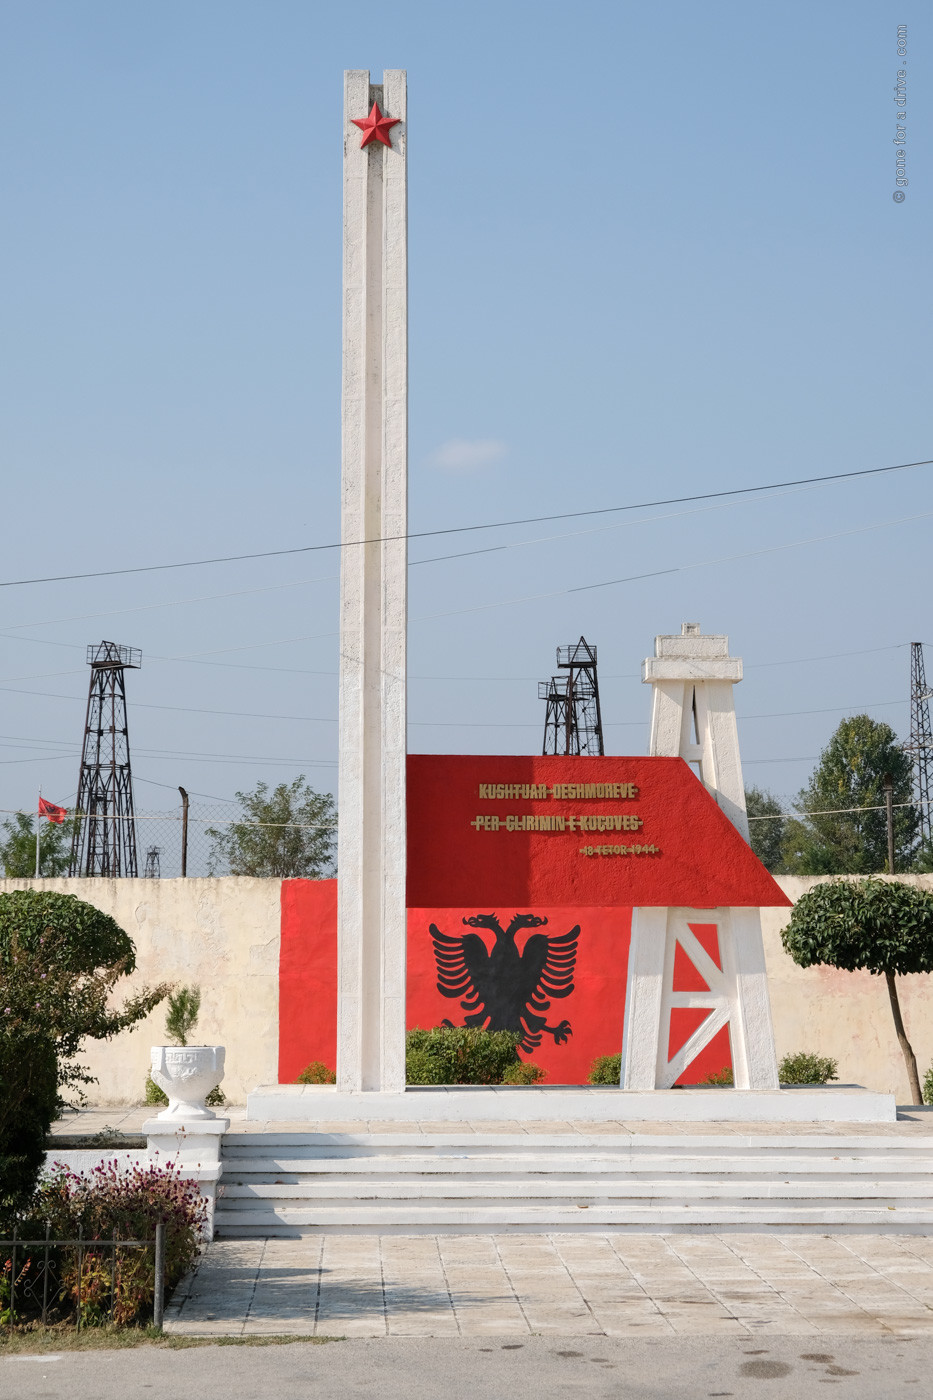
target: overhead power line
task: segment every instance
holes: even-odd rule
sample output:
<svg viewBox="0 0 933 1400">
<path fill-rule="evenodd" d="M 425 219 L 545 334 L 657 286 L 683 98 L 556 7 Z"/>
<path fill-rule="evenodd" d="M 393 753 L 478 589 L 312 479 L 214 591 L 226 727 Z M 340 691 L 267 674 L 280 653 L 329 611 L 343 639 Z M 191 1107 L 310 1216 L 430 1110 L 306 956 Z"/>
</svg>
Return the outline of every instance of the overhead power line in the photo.
<svg viewBox="0 0 933 1400">
<path fill-rule="evenodd" d="M 338 573 L 289 581 L 280 583 L 180 599 L 173 599 L 131 607 L 7 625 L 1 635 L 6 636 L 18 631 L 102 617 L 111 617 L 207 602 L 221 601 L 323 583 L 334 583 L 340 578 Z M 743 503 L 741 499 L 726 499 L 714 505 L 595 527 L 591 529 L 566 532 L 561 534 L 535 537 L 482 548 L 409 561 L 409 568 L 485 554 L 533 547 L 537 545 L 609 532 L 630 525 L 644 525 L 732 508 Z M 758 501 L 766 501 L 818 488 L 818 484 L 785 491 L 776 490 L 772 496 L 760 495 Z"/>
<path fill-rule="evenodd" d="M 634 511 L 662 506 L 748 495 L 790 487 L 842 481 L 898 472 L 933 464 L 933 458 L 920 461 L 808 477 L 744 488 L 734 488 L 621 505 L 530 517 L 515 518 L 344 542 L 335 542 L 142 566 L 0 581 L 0 588 L 171 570 L 335 550 L 372 544 L 434 537 Z"/>
<path fill-rule="evenodd" d="M 806 820 L 812 817 L 828 815 L 850 814 L 860 812 L 886 811 L 886 804 L 879 805 L 852 807 L 837 809 L 828 809 L 784 812 L 747 817 L 748 822 L 784 819 L 801 820 Z M 933 803 L 920 799 L 891 804 L 895 808 L 902 808 L 925 807 Z"/>
</svg>

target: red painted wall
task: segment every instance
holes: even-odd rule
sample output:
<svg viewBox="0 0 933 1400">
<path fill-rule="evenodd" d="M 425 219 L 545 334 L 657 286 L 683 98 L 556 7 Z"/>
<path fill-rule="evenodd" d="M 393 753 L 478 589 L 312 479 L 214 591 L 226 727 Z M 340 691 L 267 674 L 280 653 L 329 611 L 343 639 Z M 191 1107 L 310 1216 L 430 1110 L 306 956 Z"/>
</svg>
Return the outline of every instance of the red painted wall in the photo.
<svg viewBox="0 0 933 1400">
<path fill-rule="evenodd" d="M 321 881 L 294 879 L 282 882 L 279 978 L 279 1083 L 294 1083 L 301 1071 L 313 1061 L 322 1061 L 332 1070 L 336 1063 L 337 879 Z"/>
<path fill-rule="evenodd" d="M 412 755 L 408 761 L 408 1027 L 464 1023 L 460 1000 L 441 995 L 430 925 L 453 938 L 464 934 L 463 918 L 497 911 L 504 926 L 516 912 L 547 917 L 546 934 L 562 934 L 580 925 L 572 992 L 546 1009 L 547 1024 L 568 1020 L 573 1033 L 560 1045 L 548 1033 L 532 1056 L 553 1083 L 581 1083 L 596 1056 L 621 1052 L 632 907 L 680 905 L 698 909 L 732 906 L 786 905 L 789 901 L 682 759 Z M 280 1081 L 291 1083 L 307 1064 L 317 1059 L 334 1068 L 336 1051 L 336 881 L 283 882 L 280 975 Z M 727 1028 L 689 1067 L 681 1082 L 692 1082 L 731 1063 Z M 669 1054 L 674 1054 L 708 1013 L 683 1008 L 672 1015 Z M 631 784 L 633 789 L 611 799 L 564 793 L 561 784 Z M 674 990 L 707 989 L 682 949 L 677 949 Z M 698 923 L 693 930 L 714 961 L 719 957 L 715 925 Z M 524 830 L 525 818 L 563 816 L 565 830 Z M 548 795 L 495 794 L 499 785 L 545 785 Z M 607 824 L 632 815 L 641 819 L 638 829 L 608 830 Z M 533 929 L 516 935 L 519 953 Z M 584 854 L 603 846 L 621 853 Z M 482 932 L 489 951 L 494 935 Z"/>
<path fill-rule="evenodd" d="M 595 1056 L 621 1052 L 622 1031 L 631 925 L 631 909 L 622 907 L 561 908 L 524 906 L 521 911 L 548 917 L 547 927 L 520 931 L 515 939 L 520 953 L 532 933 L 565 934 L 577 924 L 580 928 L 574 977 L 574 991 L 566 998 L 552 1000 L 546 1015 L 549 1026 L 568 1020 L 573 1031 L 568 1040 L 559 1045 L 545 1033 L 540 1046 L 529 1058 L 546 1070 L 549 1083 L 583 1083 Z M 463 1024 L 465 1014 L 458 999 L 445 998 L 437 988 L 438 975 L 429 927 L 433 922 L 441 932 L 455 937 L 465 932 L 462 919 L 480 912 L 480 906 L 408 910 L 407 1020 L 409 1027 L 433 1027 L 448 1019 L 455 1025 Z M 516 910 L 499 908 L 503 925 Z M 488 948 L 492 946 L 493 934 L 478 930 Z"/>
<path fill-rule="evenodd" d="M 431 908 L 473 905 L 473 910 L 508 907 L 512 910 L 549 905 L 573 907 L 646 906 L 786 906 L 789 901 L 686 763 L 679 758 L 409 755 L 408 763 L 408 907 Z M 553 796 L 554 784 L 633 784 L 636 796 L 610 799 Z M 549 796 L 539 799 L 479 796 L 482 786 L 499 785 L 545 785 Z M 505 830 L 507 818 L 560 817 L 568 828 L 562 831 Z M 578 829 L 578 823 L 627 817 L 642 821 L 639 829 L 614 832 Z M 651 854 L 583 855 L 582 849 L 602 847 L 655 846 Z"/>
<path fill-rule="evenodd" d="M 521 910 L 548 917 L 547 933 L 564 933 L 578 923 L 580 928 L 573 994 L 552 1002 L 547 1017 L 549 1025 L 568 1019 L 572 1035 L 559 1046 L 548 1035 L 531 1058 L 545 1069 L 549 1083 L 583 1083 L 596 1056 L 621 1052 L 632 909 L 623 907 L 540 907 Z M 317 1059 L 333 1069 L 336 1063 L 336 881 L 288 880 L 282 884 L 281 911 L 279 1081 L 294 1083 L 302 1069 Z M 472 907 L 408 910 L 408 944 L 407 1021 L 409 1028 L 435 1026 L 447 1019 L 461 1025 L 465 1014 L 456 999 L 445 998 L 437 989 L 437 972 L 429 926 L 433 922 L 442 932 L 455 935 L 463 930 L 462 919 L 480 911 Z M 731 1064 L 727 1031 L 723 1031 L 691 1066 L 680 1082 L 695 1082 L 709 1072 Z M 675 968 L 675 990 L 702 990 L 705 984 L 681 952 Z M 685 1012 L 687 1023 L 674 1022 L 669 1053 L 674 1053 L 698 1023 L 697 1012 Z M 715 959 L 718 951 L 707 935 L 700 940 Z M 516 939 L 520 952 L 532 930 L 521 932 Z"/>
</svg>

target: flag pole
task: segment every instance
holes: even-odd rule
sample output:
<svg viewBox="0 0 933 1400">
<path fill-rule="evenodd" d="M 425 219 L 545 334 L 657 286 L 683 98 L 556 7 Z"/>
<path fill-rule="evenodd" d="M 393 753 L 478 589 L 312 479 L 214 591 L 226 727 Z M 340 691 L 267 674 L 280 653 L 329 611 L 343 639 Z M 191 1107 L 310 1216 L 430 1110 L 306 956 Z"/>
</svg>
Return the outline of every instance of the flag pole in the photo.
<svg viewBox="0 0 933 1400">
<path fill-rule="evenodd" d="M 37 880 L 40 876 L 40 846 L 41 816 L 37 808 L 36 825 L 36 851 L 35 874 Z M 39 787 L 39 805 L 41 808 L 41 784 Z"/>
</svg>

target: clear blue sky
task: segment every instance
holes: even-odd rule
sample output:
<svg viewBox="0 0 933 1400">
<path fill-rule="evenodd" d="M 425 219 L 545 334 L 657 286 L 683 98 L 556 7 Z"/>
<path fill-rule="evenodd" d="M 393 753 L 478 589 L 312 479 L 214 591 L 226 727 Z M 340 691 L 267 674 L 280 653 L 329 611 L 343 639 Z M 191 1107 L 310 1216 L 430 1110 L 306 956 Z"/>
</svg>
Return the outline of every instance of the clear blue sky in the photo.
<svg viewBox="0 0 933 1400">
<path fill-rule="evenodd" d="M 342 69 L 407 67 L 410 87 L 411 506 L 413 530 L 597 507 L 930 458 L 933 24 L 920 3 L 489 3 L 468 4 L 212 0 L 147 4 L 6 0 L 1 45 L 3 579 L 331 542 L 338 532 Z M 727 634 L 748 670 L 737 696 L 747 780 L 793 794 L 844 712 L 864 709 L 906 734 L 910 640 L 933 640 L 929 613 L 933 467 L 700 511 L 688 507 L 414 542 L 412 549 L 410 747 L 418 752 L 535 752 L 543 718 L 534 682 L 552 673 L 554 647 L 583 633 L 598 644 L 609 751 L 644 752 L 650 698 L 637 676 L 655 635 L 690 619 Z M 143 648 L 143 669 L 129 678 L 138 806 L 171 807 L 175 784 L 216 796 L 304 771 L 320 787 L 336 783 L 336 556 L 328 553 L 116 579 L 0 589 L 0 808 L 74 798 L 87 678 L 85 644 L 104 637 Z M 895 204 L 896 24 L 908 24 L 908 198 Z M 588 592 L 562 589 L 679 566 L 681 571 Z M 528 541 L 524 546 L 421 565 L 440 554 Z"/>
</svg>

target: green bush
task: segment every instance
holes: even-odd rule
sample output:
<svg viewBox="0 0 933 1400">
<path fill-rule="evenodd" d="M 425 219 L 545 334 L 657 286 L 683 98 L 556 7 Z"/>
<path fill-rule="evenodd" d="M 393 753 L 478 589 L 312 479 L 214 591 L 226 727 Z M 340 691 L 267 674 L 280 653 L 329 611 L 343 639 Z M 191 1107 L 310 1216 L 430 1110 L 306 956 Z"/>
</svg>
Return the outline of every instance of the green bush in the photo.
<svg viewBox="0 0 933 1400">
<path fill-rule="evenodd" d="M 592 1064 L 587 1079 L 587 1083 L 595 1085 L 608 1085 L 619 1086 L 621 1077 L 621 1054 L 599 1056 Z"/>
<path fill-rule="evenodd" d="M 114 1006 L 113 993 L 119 979 L 136 965 L 133 943 L 113 919 L 75 897 L 28 889 L 0 895 L 0 1184 L 0 1231 L 31 1194 L 43 1160 L 45 1138 L 68 1089 L 82 1097 L 82 1086 L 94 1080 L 74 1058 L 86 1039 L 108 1039 L 142 1019 L 165 996 L 168 987 L 146 988 L 121 1006 Z"/>
<path fill-rule="evenodd" d="M 923 1099 L 925 1104 L 929 1105 L 933 1105 L 933 1064 L 926 1073 L 923 1083 Z"/>
<path fill-rule="evenodd" d="M 542 1067 L 532 1062 L 524 1062 L 520 1061 L 506 1068 L 501 1081 L 504 1085 L 528 1085 L 540 1082 L 546 1078 L 546 1072 Z"/>
<path fill-rule="evenodd" d="M 461 1027 L 437 1027 L 432 1029 L 415 1029 L 408 1032 L 406 1038 L 406 1079 L 409 1084 L 501 1084 L 507 1070 L 519 1063 L 517 1049 L 521 1036 L 514 1032 Z"/>
<path fill-rule="evenodd" d="M 720 1070 L 711 1072 L 698 1082 L 702 1085 L 712 1087 L 734 1087 L 734 1076 L 732 1067 L 725 1067 Z"/>
<path fill-rule="evenodd" d="M 334 1071 L 329 1069 L 323 1061 L 313 1061 L 298 1076 L 296 1082 L 305 1085 L 327 1085 L 336 1083 L 336 1075 Z"/>
<path fill-rule="evenodd" d="M 147 1106 L 159 1106 L 164 1107 L 168 1105 L 168 1097 L 164 1092 L 152 1079 L 148 1074 L 145 1083 L 145 1102 Z"/>
<path fill-rule="evenodd" d="M 806 1052 L 785 1055 L 779 1065 L 779 1081 L 783 1084 L 822 1084 L 838 1078 L 837 1070 L 838 1066 L 835 1059 L 820 1056 Z"/>
<path fill-rule="evenodd" d="M 0 1028 L 0 1179 L 0 1232 L 5 1234 L 15 1213 L 31 1195 L 45 1159 L 46 1140 L 51 1124 L 57 1116 L 59 1099 L 58 1068 L 53 1045 L 43 1031 L 26 1026 L 18 1035 L 5 1034 Z M 0 1006 L 0 1014 L 7 1021 L 6 1010 L 15 1015 L 15 999 L 0 977 L 0 998 L 13 1005 Z"/>
</svg>

